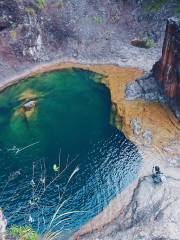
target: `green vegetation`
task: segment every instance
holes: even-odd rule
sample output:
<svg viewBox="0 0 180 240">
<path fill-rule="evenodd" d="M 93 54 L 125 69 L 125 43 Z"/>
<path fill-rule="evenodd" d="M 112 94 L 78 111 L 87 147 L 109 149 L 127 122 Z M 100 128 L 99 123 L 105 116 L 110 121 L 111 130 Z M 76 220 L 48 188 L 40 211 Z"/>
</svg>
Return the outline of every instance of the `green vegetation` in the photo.
<svg viewBox="0 0 180 240">
<path fill-rule="evenodd" d="M 154 41 L 150 39 L 142 40 L 134 39 L 136 40 L 132 40 L 131 43 L 133 46 L 141 48 L 147 48 L 145 49 L 152 48 L 153 47 Z"/>
<path fill-rule="evenodd" d="M 62 0 L 58 0 L 58 2 L 56 3 L 54 3 L 50 6 L 57 8 L 55 7 L 59 8 L 63 8 L 64 6 L 64 1 Z"/>
<path fill-rule="evenodd" d="M 180 6 L 176 8 L 175 13 L 180 13 Z"/>
<path fill-rule="evenodd" d="M 11 30 L 10 33 L 11 38 L 14 40 L 16 40 L 17 34 L 16 30 Z"/>
<path fill-rule="evenodd" d="M 54 232 L 54 227 L 56 227 L 61 224 L 61 223 L 69 220 L 71 218 L 67 217 L 68 218 L 61 220 L 65 216 L 72 216 L 72 214 L 83 213 L 85 212 L 83 211 L 70 211 L 62 213 L 60 211 L 64 204 L 65 204 L 66 200 L 62 201 L 65 191 L 64 191 L 61 196 L 59 205 L 57 205 L 57 207 L 45 232 L 42 236 L 41 234 L 42 239 L 52 240 L 62 235 L 63 231 L 62 229 L 55 231 Z M 9 237 L 14 238 L 18 240 L 38 240 L 39 238 L 37 232 L 35 232 L 31 226 L 22 226 L 12 225 L 8 230 L 7 232 Z M 56 179 L 60 178 L 60 177 L 63 172 L 64 171 L 60 172 L 60 159 L 61 151 L 59 154 L 59 164 L 54 164 L 53 166 L 53 170 L 55 173 L 55 175 L 51 182 L 47 183 L 47 186 L 46 183 L 45 176 L 40 178 L 40 183 L 45 186 L 43 191 L 45 192 L 48 187 L 52 184 L 53 184 Z M 36 192 L 34 188 L 36 184 L 35 183 L 33 179 L 31 183 L 34 199 L 28 201 L 29 206 L 38 205 L 38 202 L 42 195 L 38 192 L 36 196 Z M 66 186 L 67 187 L 69 183 L 74 176 L 79 170 L 79 169 L 80 168 L 76 167 L 69 177 Z M 67 165 L 65 170 L 67 169 L 69 165 Z M 71 164 L 72 162 L 68 163 Z M 42 172 L 41 175 L 43 174 Z"/>
<path fill-rule="evenodd" d="M 16 40 L 17 35 L 16 28 L 16 24 L 14 23 L 11 25 L 12 29 L 10 32 L 10 35 L 13 40 Z"/>
<path fill-rule="evenodd" d="M 37 235 L 33 230 L 31 226 L 17 227 L 19 226 L 13 225 L 9 230 L 9 235 L 12 237 L 17 238 L 21 240 L 36 240 L 38 239 Z"/>
<path fill-rule="evenodd" d="M 167 0 L 153 0 L 149 3 L 146 3 L 144 7 L 146 11 L 152 11 L 156 12 L 156 11 L 160 10 L 161 6 L 169 1 Z"/>
<path fill-rule="evenodd" d="M 101 24 L 102 23 L 102 19 L 101 18 L 97 16 L 93 16 L 92 18 L 94 22 L 95 20 L 96 24 Z"/>
<path fill-rule="evenodd" d="M 29 15 L 34 16 L 35 16 L 35 11 L 32 7 L 28 7 L 27 9 L 26 7 L 26 11 Z"/>
<path fill-rule="evenodd" d="M 145 43 L 145 48 L 152 48 L 154 43 L 153 40 L 149 39 L 147 39 Z"/>
<path fill-rule="evenodd" d="M 45 1 L 47 0 L 36 0 L 37 6 L 41 9 L 43 9 L 45 6 Z"/>
<path fill-rule="evenodd" d="M 156 12 L 160 10 L 164 3 L 165 4 L 169 2 L 179 3 L 179 0 L 152 0 L 148 3 L 145 3 L 144 5 L 144 9 L 147 11 Z M 177 7 L 177 11 L 179 11 L 180 9 L 180 7 Z"/>
</svg>

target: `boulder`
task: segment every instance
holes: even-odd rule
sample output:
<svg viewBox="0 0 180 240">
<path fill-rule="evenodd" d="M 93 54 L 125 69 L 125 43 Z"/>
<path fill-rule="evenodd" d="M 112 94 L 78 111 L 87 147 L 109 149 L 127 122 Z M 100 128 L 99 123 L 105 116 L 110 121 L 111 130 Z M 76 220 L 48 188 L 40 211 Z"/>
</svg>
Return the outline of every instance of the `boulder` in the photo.
<svg viewBox="0 0 180 240">
<path fill-rule="evenodd" d="M 37 104 L 37 101 L 36 100 L 32 100 L 28 102 L 26 102 L 23 106 L 23 107 L 25 111 L 29 111 L 34 108 Z"/>
<path fill-rule="evenodd" d="M 153 45 L 153 41 L 151 40 L 143 40 L 135 39 L 131 41 L 131 45 L 136 46 L 134 47 L 145 48 L 151 48 Z"/>
</svg>

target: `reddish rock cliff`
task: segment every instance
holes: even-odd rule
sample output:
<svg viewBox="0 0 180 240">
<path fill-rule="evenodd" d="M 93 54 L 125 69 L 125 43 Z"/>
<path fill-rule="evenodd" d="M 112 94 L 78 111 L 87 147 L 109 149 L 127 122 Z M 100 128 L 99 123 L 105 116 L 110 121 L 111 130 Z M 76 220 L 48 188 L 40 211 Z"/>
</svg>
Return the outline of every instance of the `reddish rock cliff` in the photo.
<svg viewBox="0 0 180 240">
<path fill-rule="evenodd" d="M 161 59 L 155 64 L 153 70 L 155 77 L 160 83 L 163 89 L 166 96 L 168 97 L 170 105 L 175 112 L 178 117 L 180 117 L 180 19 L 174 18 L 169 18 L 167 22 L 166 30 L 163 48 L 162 55 Z"/>
</svg>

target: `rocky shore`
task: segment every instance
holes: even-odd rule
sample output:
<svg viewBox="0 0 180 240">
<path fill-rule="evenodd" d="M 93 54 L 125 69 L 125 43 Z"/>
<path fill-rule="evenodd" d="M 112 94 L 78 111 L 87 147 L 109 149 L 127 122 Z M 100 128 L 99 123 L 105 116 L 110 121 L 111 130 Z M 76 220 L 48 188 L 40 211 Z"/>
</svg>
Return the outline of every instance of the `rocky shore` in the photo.
<svg viewBox="0 0 180 240">
<path fill-rule="evenodd" d="M 145 239 L 149 240 L 153 239 L 179 239 L 180 228 L 179 225 L 179 205 L 180 181 L 172 177 L 167 177 L 166 182 L 158 184 L 154 184 L 152 180 L 151 176 L 147 176 L 140 179 L 135 189 L 131 200 L 124 211 L 119 214 L 118 218 L 116 218 L 109 224 L 98 230 L 92 233 L 85 234 L 77 239 L 88 239 L 95 240 L 100 239 L 107 240 L 116 239 L 114 240 L 134 239 Z"/>
</svg>

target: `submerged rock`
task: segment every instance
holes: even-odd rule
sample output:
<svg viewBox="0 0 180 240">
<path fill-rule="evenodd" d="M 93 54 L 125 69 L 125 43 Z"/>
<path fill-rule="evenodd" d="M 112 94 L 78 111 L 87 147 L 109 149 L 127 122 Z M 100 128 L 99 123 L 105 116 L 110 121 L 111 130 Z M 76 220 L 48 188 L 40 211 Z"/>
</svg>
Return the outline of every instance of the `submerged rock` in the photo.
<svg viewBox="0 0 180 240">
<path fill-rule="evenodd" d="M 29 111 L 34 108 L 35 108 L 36 104 L 37 106 L 37 101 L 36 100 L 32 100 L 28 102 L 23 105 L 23 107 L 25 111 Z"/>
<path fill-rule="evenodd" d="M 14 113 L 13 117 L 11 118 L 13 119 L 19 117 L 17 118 L 21 117 L 20 118 L 22 117 L 26 119 L 27 120 L 32 116 L 36 109 L 37 104 L 37 100 L 29 100 L 29 101 L 20 106 Z"/>
</svg>

